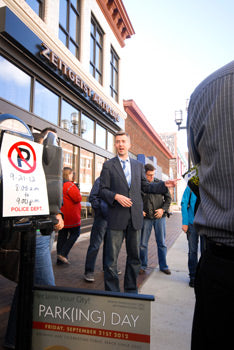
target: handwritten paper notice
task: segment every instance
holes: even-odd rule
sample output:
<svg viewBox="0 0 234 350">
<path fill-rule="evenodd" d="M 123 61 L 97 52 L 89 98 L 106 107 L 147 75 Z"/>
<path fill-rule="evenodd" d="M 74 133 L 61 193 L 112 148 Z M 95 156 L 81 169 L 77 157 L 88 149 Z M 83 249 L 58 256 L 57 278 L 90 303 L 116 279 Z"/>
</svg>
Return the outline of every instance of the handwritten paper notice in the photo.
<svg viewBox="0 0 234 350">
<path fill-rule="evenodd" d="M 45 176 L 42 163 L 42 158 L 43 146 L 28 140 L 10 134 L 4 133 L 3 138 L 0 157 L 1 161 L 3 184 L 3 211 L 2 216 L 5 217 L 45 215 L 49 214 L 48 196 Z"/>
</svg>

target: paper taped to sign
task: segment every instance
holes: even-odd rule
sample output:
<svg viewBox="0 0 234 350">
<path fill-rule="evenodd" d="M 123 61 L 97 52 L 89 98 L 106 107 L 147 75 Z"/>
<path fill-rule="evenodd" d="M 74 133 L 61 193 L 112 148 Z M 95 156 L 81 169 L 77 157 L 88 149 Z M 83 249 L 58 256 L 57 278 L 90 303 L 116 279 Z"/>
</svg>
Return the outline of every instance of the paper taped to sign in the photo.
<svg viewBox="0 0 234 350">
<path fill-rule="evenodd" d="M 3 137 L 0 160 L 1 159 L 2 176 L 3 182 L 3 209 L 2 216 L 4 217 L 49 215 L 49 208 L 47 191 L 46 180 L 42 163 L 42 158 L 43 146 L 34 142 L 23 139 L 17 136 L 5 133 Z"/>
</svg>

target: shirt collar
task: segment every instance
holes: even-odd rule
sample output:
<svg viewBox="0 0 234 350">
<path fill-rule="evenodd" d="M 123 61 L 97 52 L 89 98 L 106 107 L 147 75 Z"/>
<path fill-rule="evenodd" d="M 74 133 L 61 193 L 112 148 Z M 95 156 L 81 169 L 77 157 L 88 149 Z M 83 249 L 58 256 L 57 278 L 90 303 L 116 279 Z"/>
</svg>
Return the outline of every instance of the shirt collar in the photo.
<svg viewBox="0 0 234 350">
<path fill-rule="evenodd" d="M 119 157 L 119 155 L 117 155 L 118 158 L 121 164 L 122 164 L 122 161 L 126 161 L 130 163 L 130 159 L 128 155 L 128 158 L 127 158 L 124 160 Z"/>
</svg>

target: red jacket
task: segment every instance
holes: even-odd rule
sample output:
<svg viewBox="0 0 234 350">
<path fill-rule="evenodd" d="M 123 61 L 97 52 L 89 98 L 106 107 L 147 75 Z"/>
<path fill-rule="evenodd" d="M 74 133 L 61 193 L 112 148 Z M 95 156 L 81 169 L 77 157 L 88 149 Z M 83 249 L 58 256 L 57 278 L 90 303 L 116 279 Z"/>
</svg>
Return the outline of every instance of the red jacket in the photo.
<svg viewBox="0 0 234 350">
<path fill-rule="evenodd" d="M 81 222 L 81 206 L 80 202 L 82 201 L 82 198 L 79 190 L 76 185 L 72 182 L 66 181 L 63 185 L 63 204 L 61 208 L 61 210 L 64 216 L 64 228 L 68 228 L 80 226 Z"/>
</svg>

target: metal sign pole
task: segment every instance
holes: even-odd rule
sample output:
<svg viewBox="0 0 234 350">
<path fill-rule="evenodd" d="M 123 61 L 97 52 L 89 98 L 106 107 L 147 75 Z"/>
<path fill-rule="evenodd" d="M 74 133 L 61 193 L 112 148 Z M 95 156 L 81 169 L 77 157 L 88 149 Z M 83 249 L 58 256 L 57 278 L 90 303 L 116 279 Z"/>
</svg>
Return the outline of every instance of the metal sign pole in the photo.
<svg viewBox="0 0 234 350">
<path fill-rule="evenodd" d="M 36 238 L 35 237 L 35 230 L 33 227 L 31 222 L 29 222 L 25 230 L 21 230 L 21 239 L 20 262 L 20 267 L 18 289 L 19 293 L 17 309 L 17 325 L 16 348 L 18 350 L 31 350 L 32 334 L 32 327 L 33 305 L 33 293 L 34 277 L 35 255 Z"/>
</svg>

